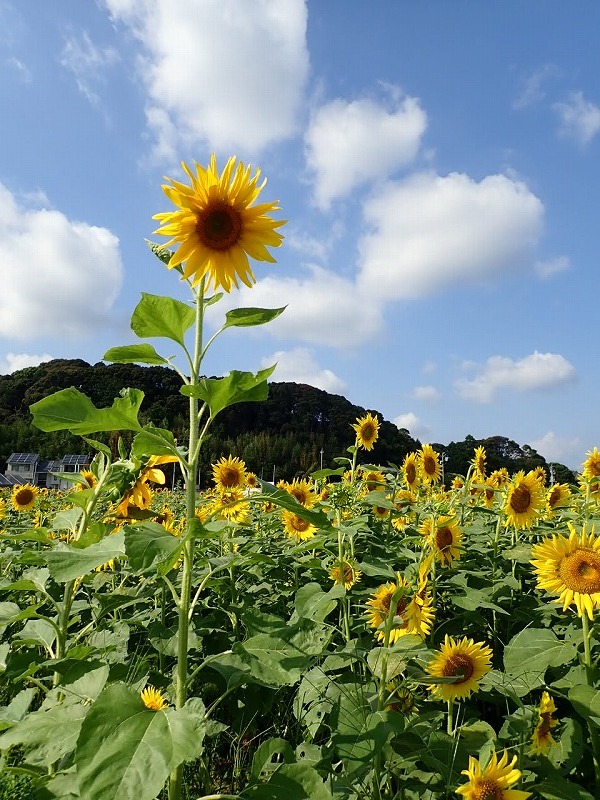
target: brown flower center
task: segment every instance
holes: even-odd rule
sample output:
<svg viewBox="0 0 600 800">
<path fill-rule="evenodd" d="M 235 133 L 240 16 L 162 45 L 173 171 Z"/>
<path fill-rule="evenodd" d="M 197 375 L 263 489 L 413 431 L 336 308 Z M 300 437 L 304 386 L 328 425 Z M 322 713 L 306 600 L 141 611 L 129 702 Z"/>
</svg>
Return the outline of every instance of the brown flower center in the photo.
<svg viewBox="0 0 600 800">
<path fill-rule="evenodd" d="M 242 229 L 242 218 L 238 211 L 227 203 L 220 201 L 209 203 L 207 208 L 198 213 L 196 221 L 196 231 L 203 244 L 211 250 L 224 251 L 228 250 L 238 242 Z"/>
<path fill-rule="evenodd" d="M 292 527 L 297 531 L 302 533 L 306 531 L 309 527 L 310 523 L 302 518 L 296 515 L 292 519 Z"/>
<path fill-rule="evenodd" d="M 559 488 L 555 487 L 551 492 L 548 498 L 548 503 L 551 508 L 555 508 L 554 507 L 559 501 L 561 497 L 561 491 Z"/>
<path fill-rule="evenodd" d="M 501 787 L 499 787 L 496 781 L 487 779 L 485 779 L 478 782 L 474 791 L 472 794 L 472 800 L 502 800 L 503 793 Z"/>
<path fill-rule="evenodd" d="M 600 592 L 600 555 L 590 548 L 580 548 L 566 556 L 561 560 L 558 570 L 559 576 L 567 588 L 583 594 L 592 594 Z"/>
<path fill-rule="evenodd" d="M 456 682 L 461 683 L 468 680 L 472 675 L 474 671 L 474 666 L 472 660 L 466 655 L 458 653 L 455 653 L 448 658 L 443 668 L 443 675 L 446 677 L 460 677 L 464 680 Z"/>
<path fill-rule="evenodd" d="M 219 475 L 219 480 L 222 485 L 228 488 L 232 488 L 237 487 L 240 483 L 240 474 L 238 470 L 229 467 L 225 467 L 220 470 Z"/>
<path fill-rule="evenodd" d="M 550 731 L 553 723 L 551 712 L 547 712 L 540 714 L 540 719 L 538 725 L 537 732 L 538 736 L 546 736 Z"/>
<path fill-rule="evenodd" d="M 600 476 L 600 460 L 592 458 L 586 466 L 587 472 L 593 476 Z"/>
<path fill-rule="evenodd" d="M 510 502 L 510 506 L 515 513 L 525 513 L 529 508 L 531 504 L 531 492 L 524 486 L 518 486 L 512 491 Z"/>
<path fill-rule="evenodd" d="M 407 465 L 406 470 L 406 478 L 408 483 L 411 484 L 415 482 L 416 476 L 416 468 L 415 464 L 411 462 Z"/>
<path fill-rule="evenodd" d="M 424 472 L 428 475 L 432 476 L 436 474 L 436 461 L 434 457 L 428 455 L 423 458 L 423 466 Z"/>
<path fill-rule="evenodd" d="M 34 499 L 34 494 L 31 489 L 24 488 L 18 491 L 15 496 L 15 500 L 18 504 L 23 505 L 27 505 L 31 503 Z"/>
<path fill-rule="evenodd" d="M 436 545 L 439 550 L 444 550 L 452 545 L 453 541 L 453 537 L 452 532 L 448 527 L 437 529 L 436 533 L 435 538 Z"/>
<path fill-rule="evenodd" d="M 361 430 L 361 435 L 362 439 L 366 441 L 370 441 L 374 436 L 374 432 L 375 434 L 374 428 L 372 424 L 367 422 L 362 425 Z"/>
</svg>

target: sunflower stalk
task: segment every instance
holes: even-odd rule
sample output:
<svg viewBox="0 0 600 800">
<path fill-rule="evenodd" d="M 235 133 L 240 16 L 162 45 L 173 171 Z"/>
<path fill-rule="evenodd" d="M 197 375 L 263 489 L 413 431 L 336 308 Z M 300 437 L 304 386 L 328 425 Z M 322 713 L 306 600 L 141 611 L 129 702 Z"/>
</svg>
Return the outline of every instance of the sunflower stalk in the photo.
<svg viewBox="0 0 600 800">
<path fill-rule="evenodd" d="M 587 613 L 582 614 L 582 629 L 584 649 L 584 661 L 587 683 L 592 688 L 596 688 L 594 684 L 593 667 L 591 651 L 591 636 L 590 623 Z M 595 723 L 591 720 L 588 720 L 588 727 L 593 754 L 596 788 L 600 790 L 600 741 Z"/>
</svg>

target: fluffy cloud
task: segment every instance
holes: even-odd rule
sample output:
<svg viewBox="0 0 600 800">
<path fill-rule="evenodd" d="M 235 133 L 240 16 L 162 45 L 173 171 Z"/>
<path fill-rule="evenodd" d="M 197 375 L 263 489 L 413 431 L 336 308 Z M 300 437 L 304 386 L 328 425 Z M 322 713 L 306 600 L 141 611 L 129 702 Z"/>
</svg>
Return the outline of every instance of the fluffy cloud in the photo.
<svg viewBox="0 0 600 800">
<path fill-rule="evenodd" d="M 361 271 L 358 282 L 359 290 L 390 298 L 416 297 L 432 293 L 454 284 L 482 282 L 520 268 L 532 266 L 533 254 L 543 228 L 543 204 L 524 184 L 503 175 L 491 175 L 478 182 L 463 174 L 453 173 L 445 177 L 429 174 L 418 174 L 402 182 L 390 182 L 364 204 L 364 217 L 371 231 L 360 241 Z"/>
<path fill-rule="evenodd" d="M 535 263 L 535 271 L 543 280 L 551 277 L 554 275 L 567 270 L 570 266 L 570 259 L 564 255 L 547 261 L 539 261 Z"/>
<path fill-rule="evenodd" d="M 71 35 L 67 37 L 60 58 L 61 65 L 73 73 L 79 90 L 94 105 L 98 104 L 99 99 L 92 86 L 103 80 L 106 68 L 116 63 L 119 59 L 119 55 L 116 49 L 112 47 L 100 47 L 94 44 L 90 38 L 88 33 L 84 31 L 80 36 Z"/>
<path fill-rule="evenodd" d="M 40 364 L 55 359 L 51 354 L 36 355 L 23 353 L 17 354 L 8 352 L 3 360 L 0 360 L 0 374 L 10 374 L 16 371 L 30 367 L 34 367 Z"/>
<path fill-rule="evenodd" d="M 388 176 L 399 168 L 412 162 L 417 154 L 427 123 L 426 115 L 415 97 L 396 97 L 386 104 L 381 104 L 367 98 L 349 102 L 337 99 L 319 108 L 314 115 L 305 135 L 306 159 L 309 170 L 313 175 L 315 186 L 315 202 L 321 209 L 327 209 L 333 199 L 346 195 L 358 185 Z"/>
<path fill-rule="evenodd" d="M 414 399 L 427 402 L 435 402 L 439 400 L 441 396 L 437 388 L 431 385 L 415 386 L 412 393 Z"/>
<path fill-rule="evenodd" d="M 335 393 L 342 392 L 346 385 L 334 372 L 328 369 L 321 369 L 314 359 L 311 351 L 306 348 L 299 347 L 289 351 L 278 351 L 269 356 L 262 359 L 261 364 L 263 368 L 277 362 L 277 366 L 270 380 L 279 381 L 301 383 L 310 385 L 328 392 Z"/>
<path fill-rule="evenodd" d="M 253 0 L 204 0 L 200 3 L 191 3 L 187 0 L 104 0 L 113 19 L 125 22 L 145 48 L 139 70 L 149 94 L 148 120 L 160 143 L 160 154 L 165 156 L 165 145 L 206 143 L 214 150 L 237 150 L 254 154 L 273 142 L 286 138 L 295 132 L 309 64 L 306 42 L 307 11 L 304 0 Z"/>
<path fill-rule="evenodd" d="M 458 392 L 462 397 L 481 403 L 490 403 L 499 391 L 506 389 L 521 392 L 548 389 L 570 382 L 575 378 L 575 370 L 572 364 L 559 354 L 536 352 L 517 361 L 501 356 L 493 356 L 488 359 L 478 375 L 474 379 L 457 381 L 456 386 Z"/>
<path fill-rule="evenodd" d="M 573 469 L 579 469 L 582 463 L 581 454 L 583 450 L 581 440 L 577 437 L 562 437 L 558 435 L 553 431 L 547 431 L 541 438 L 531 442 L 531 446 L 549 462 L 556 462 L 565 464 Z"/>
<path fill-rule="evenodd" d="M 219 325 L 219 316 L 228 308 L 249 306 L 271 308 L 288 306 L 283 314 L 267 326 L 268 332 L 279 337 L 286 337 L 323 346 L 351 347 L 360 345 L 371 339 L 382 330 L 383 324 L 380 305 L 372 302 L 368 296 L 362 296 L 356 290 L 355 284 L 326 269 L 312 265 L 306 278 L 279 278 L 271 276 L 258 281 L 251 289 L 243 286 L 232 295 L 227 296 L 217 305 L 207 308 L 207 316 L 210 322 Z"/>
<path fill-rule="evenodd" d="M 88 334 L 95 323 L 103 320 L 117 296 L 121 286 L 122 270 L 118 239 L 108 229 L 69 219 L 57 210 L 34 210 L 22 208 L 8 189 L 0 184 L 0 240 L 2 244 L 2 258 L 0 262 L 0 336 L 23 340 L 32 339 L 41 335 L 51 336 Z"/>
<path fill-rule="evenodd" d="M 400 429 L 404 428 L 404 429 L 408 430 L 412 437 L 420 439 L 427 436 L 431 433 L 431 429 L 422 422 L 417 415 L 412 412 L 408 412 L 398 416 L 393 419 L 393 423 Z"/>
<path fill-rule="evenodd" d="M 573 139 L 583 145 L 591 141 L 600 130 L 600 107 L 590 102 L 585 100 L 582 91 L 571 92 L 567 101 L 553 104 L 553 108 L 559 116 L 561 124 L 560 132 L 564 137 Z"/>
</svg>

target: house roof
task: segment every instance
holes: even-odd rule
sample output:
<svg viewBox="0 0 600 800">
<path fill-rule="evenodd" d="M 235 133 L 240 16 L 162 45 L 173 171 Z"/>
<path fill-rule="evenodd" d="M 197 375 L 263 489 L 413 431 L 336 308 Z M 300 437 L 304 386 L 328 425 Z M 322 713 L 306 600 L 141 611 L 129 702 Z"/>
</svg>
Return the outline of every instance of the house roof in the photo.
<svg viewBox="0 0 600 800">
<path fill-rule="evenodd" d="M 11 487 L 15 485 L 22 485 L 28 483 L 28 479 L 24 477 L 15 474 L 11 474 L 7 475 L 0 472 L 0 487 Z"/>
<path fill-rule="evenodd" d="M 31 464 L 36 462 L 40 459 L 40 455 L 36 453 L 13 453 L 8 457 L 7 463 L 12 464 Z"/>
<path fill-rule="evenodd" d="M 68 465 L 89 464 L 91 460 L 89 454 L 69 454 L 64 456 L 60 459 L 61 465 Z"/>
</svg>

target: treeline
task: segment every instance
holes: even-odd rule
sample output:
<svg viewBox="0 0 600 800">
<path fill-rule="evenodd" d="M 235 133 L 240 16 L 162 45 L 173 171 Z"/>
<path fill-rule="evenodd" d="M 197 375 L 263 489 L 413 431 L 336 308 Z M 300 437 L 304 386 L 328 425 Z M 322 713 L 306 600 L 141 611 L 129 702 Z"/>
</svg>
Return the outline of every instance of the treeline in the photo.
<svg viewBox="0 0 600 800">
<path fill-rule="evenodd" d="M 210 467 L 218 458 L 232 454 L 242 458 L 250 469 L 266 480 L 292 479 L 323 467 L 336 468 L 335 458 L 347 455 L 346 449 L 353 441 L 352 423 L 368 411 L 378 411 L 354 405 L 344 398 L 303 384 L 271 382 L 267 401 L 260 403 L 241 403 L 223 411 L 216 419 L 203 449 L 200 467 L 200 483 L 205 486 L 210 482 Z M 187 441 L 187 399 L 180 394 L 180 379 L 172 369 L 155 366 L 89 364 L 85 361 L 57 359 L 0 377 L 0 472 L 5 471 L 7 458 L 13 452 L 37 452 L 44 458 L 58 458 L 66 453 L 85 452 L 87 447 L 81 438 L 65 432 L 43 433 L 31 424 L 29 405 L 56 391 L 73 386 L 88 396 L 97 407 L 110 406 L 123 387 L 141 388 L 145 396 L 141 409 L 141 422 L 172 430 L 179 442 Z M 490 469 L 506 466 L 510 472 L 542 465 L 550 472 L 549 464 L 527 444 L 522 447 L 506 438 L 497 436 L 481 441 L 468 436 L 464 442 L 432 445 L 444 456 L 445 474 L 465 474 L 476 446 L 482 443 L 486 449 Z M 400 464 L 407 453 L 419 449 L 421 442 L 386 420 L 381 423 L 379 439 L 370 453 L 360 452 L 359 463 Z M 553 465 L 554 480 L 571 481 L 576 477 L 564 465 Z M 115 448 L 117 434 L 95 436 Z"/>
</svg>

